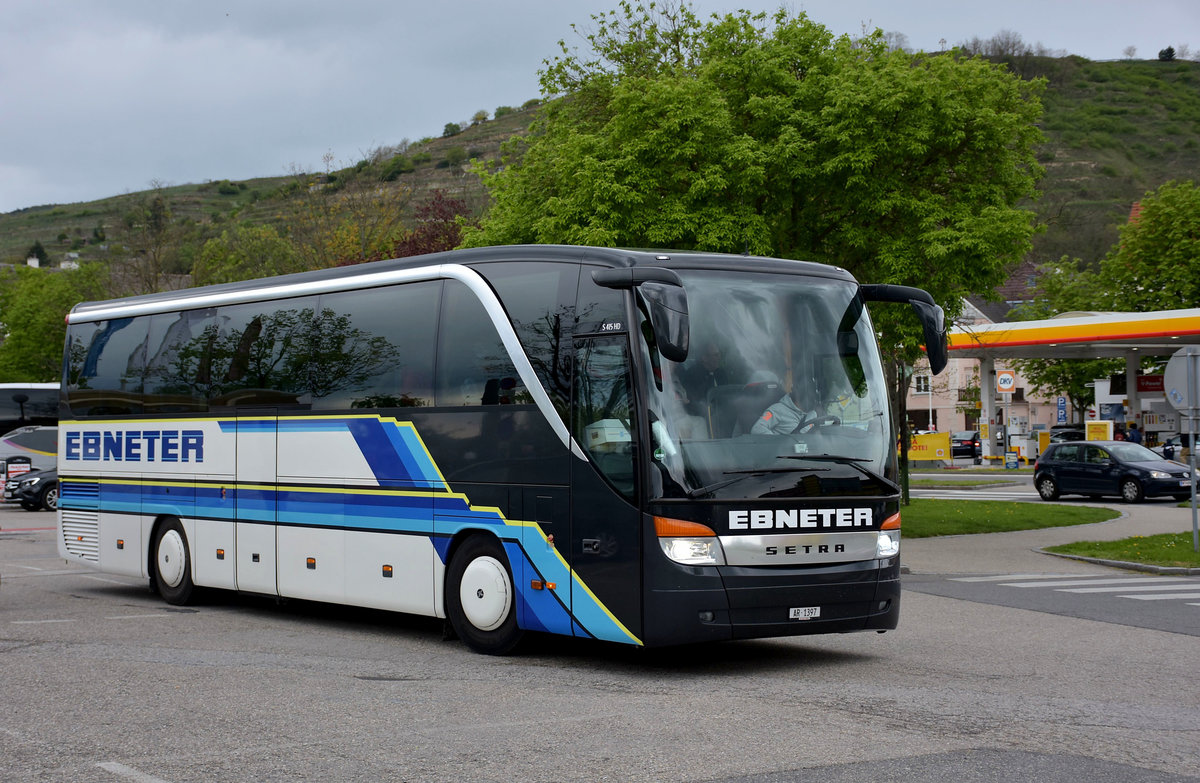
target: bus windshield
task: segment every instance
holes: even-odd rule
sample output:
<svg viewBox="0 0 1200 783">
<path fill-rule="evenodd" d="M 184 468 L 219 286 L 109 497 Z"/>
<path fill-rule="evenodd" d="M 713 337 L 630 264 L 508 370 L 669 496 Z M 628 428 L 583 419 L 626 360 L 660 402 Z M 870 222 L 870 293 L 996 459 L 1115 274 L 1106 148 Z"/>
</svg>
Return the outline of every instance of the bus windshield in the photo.
<svg viewBox="0 0 1200 783">
<path fill-rule="evenodd" d="M 885 385 L 875 337 L 854 282 L 798 275 L 747 274 L 729 271 L 681 271 L 690 309 L 691 345 L 686 362 L 669 362 L 645 345 L 652 372 L 645 381 L 651 429 L 652 499 L 758 498 L 845 495 L 892 495 L 896 492 L 894 451 Z"/>
</svg>

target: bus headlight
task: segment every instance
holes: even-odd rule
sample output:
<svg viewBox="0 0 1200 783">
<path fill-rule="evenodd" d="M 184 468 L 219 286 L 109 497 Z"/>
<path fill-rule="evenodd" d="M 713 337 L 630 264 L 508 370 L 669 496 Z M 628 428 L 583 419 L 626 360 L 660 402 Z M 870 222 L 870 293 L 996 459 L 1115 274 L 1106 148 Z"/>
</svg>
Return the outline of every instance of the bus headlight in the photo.
<svg viewBox="0 0 1200 783">
<path fill-rule="evenodd" d="M 877 540 L 877 558 L 883 559 L 893 557 L 898 554 L 900 547 L 900 530 L 886 530 L 879 532 Z"/>
<path fill-rule="evenodd" d="M 897 512 L 884 521 L 878 534 L 877 541 L 877 558 L 883 559 L 897 556 L 900 548 L 901 520 L 901 514 Z"/>
<path fill-rule="evenodd" d="M 714 531 L 702 524 L 662 517 L 654 517 L 655 527 L 662 552 L 671 560 L 686 565 L 725 565 L 723 550 Z"/>
</svg>

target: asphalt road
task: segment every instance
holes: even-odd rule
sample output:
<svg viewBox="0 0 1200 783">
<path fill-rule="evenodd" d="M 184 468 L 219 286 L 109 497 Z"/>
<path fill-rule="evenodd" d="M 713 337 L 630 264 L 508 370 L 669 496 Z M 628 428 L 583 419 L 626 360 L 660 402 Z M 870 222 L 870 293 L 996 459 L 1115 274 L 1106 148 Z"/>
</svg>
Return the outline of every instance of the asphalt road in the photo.
<svg viewBox="0 0 1200 783">
<path fill-rule="evenodd" d="M 765 640 L 652 651 L 544 638 L 518 656 L 492 659 L 443 639 L 439 622 L 374 612 L 219 593 L 189 608 L 167 606 L 140 581 L 67 567 L 54 551 L 53 515 L 2 508 L 0 526 L 0 781 L 159 781 L 730 781 L 766 783 L 801 781 L 1200 781 L 1200 650 L 1193 635 L 1052 611 L 906 589 L 900 629 L 889 633 Z M 1125 575 L 1093 564 L 1060 560 L 1032 551 L 1045 532 L 1029 538 L 1008 534 L 904 542 L 913 581 L 1018 574 Z M 1073 536 L 1120 535 L 1141 520 L 1128 519 L 1070 530 Z M 1149 527 L 1177 524 L 1156 509 L 1146 520 Z"/>
</svg>

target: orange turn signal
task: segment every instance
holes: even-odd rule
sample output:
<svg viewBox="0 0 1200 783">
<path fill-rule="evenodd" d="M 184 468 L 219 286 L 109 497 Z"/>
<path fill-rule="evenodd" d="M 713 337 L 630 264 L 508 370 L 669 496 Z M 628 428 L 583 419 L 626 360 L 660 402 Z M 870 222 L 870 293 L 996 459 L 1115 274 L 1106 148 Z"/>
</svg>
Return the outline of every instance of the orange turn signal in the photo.
<svg viewBox="0 0 1200 783">
<path fill-rule="evenodd" d="M 897 512 L 886 519 L 882 524 L 880 529 L 882 530 L 901 529 L 901 513 Z"/>
<path fill-rule="evenodd" d="M 715 537 L 716 533 L 710 528 L 702 524 L 670 518 L 655 516 L 654 520 L 657 537 L 664 538 L 689 537 Z"/>
</svg>

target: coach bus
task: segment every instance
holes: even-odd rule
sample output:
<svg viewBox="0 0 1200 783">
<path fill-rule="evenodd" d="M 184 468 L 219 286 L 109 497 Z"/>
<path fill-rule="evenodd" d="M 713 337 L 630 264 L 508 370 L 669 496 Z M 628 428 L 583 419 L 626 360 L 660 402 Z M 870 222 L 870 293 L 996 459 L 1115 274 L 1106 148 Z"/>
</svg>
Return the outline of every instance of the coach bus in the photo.
<svg viewBox="0 0 1200 783">
<path fill-rule="evenodd" d="M 54 468 L 57 437 L 54 427 L 58 420 L 60 388 L 57 383 L 0 383 L 0 484 L 6 483 L 7 479 L 33 469 Z"/>
<path fill-rule="evenodd" d="M 144 578 L 170 604 L 188 603 L 198 588 L 216 588 L 444 617 L 455 635 L 480 653 L 507 654 L 528 631 L 648 646 L 757 637 L 896 628 L 898 617 L 900 523 L 895 444 L 878 347 L 864 303 L 878 300 L 910 304 L 920 320 L 934 370 L 946 364 L 943 313 L 924 290 L 859 284 L 842 269 L 796 261 L 738 256 L 558 246 L 511 246 L 467 250 L 79 305 L 68 315 L 59 442 L 61 556 L 107 572 Z M 794 426 L 771 429 L 795 409 L 805 411 Z"/>
<path fill-rule="evenodd" d="M 32 426 L 53 426 L 57 424 L 59 407 L 59 383 L 0 383 L 0 436 L 19 427 Z"/>
</svg>

